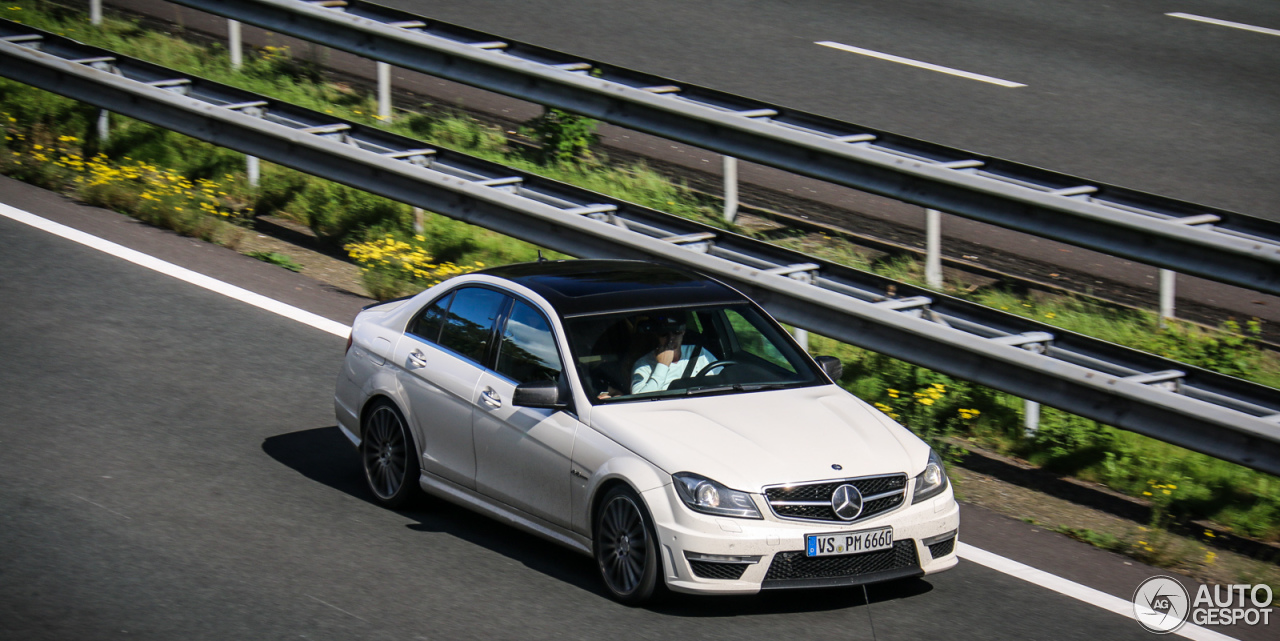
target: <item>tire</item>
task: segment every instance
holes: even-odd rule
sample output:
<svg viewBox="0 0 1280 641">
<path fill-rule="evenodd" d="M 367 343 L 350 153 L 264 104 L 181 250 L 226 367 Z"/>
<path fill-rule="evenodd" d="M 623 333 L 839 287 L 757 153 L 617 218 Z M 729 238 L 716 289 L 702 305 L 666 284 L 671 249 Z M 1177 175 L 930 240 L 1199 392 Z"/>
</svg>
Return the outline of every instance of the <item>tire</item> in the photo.
<svg viewBox="0 0 1280 641">
<path fill-rule="evenodd" d="M 376 503 L 390 509 L 402 508 L 422 496 L 419 484 L 420 469 L 417 452 L 403 416 L 390 401 L 381 400 L 375 402 L 364 415 L 360 456 L 367 483 Z"/>
<path fill-rule="evenodd" d="M 610 489 L 602 500 L 594 518 L 593 545 L 598 568 L 606 588 L 615 599 L 627 605 L 638 605 L 647 601 L 653 596 L 660 580 L 661 563 L 658 543 L 651 520 L 640 497 L 627 486 L 619 485 Z"/>
</svg>

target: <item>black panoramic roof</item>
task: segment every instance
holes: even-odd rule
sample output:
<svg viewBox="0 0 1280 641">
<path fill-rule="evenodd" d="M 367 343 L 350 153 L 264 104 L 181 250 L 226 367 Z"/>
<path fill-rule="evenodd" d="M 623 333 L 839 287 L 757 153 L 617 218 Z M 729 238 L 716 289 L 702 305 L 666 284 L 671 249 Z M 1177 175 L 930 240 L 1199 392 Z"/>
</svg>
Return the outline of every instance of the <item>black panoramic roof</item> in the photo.
<svg viewBox="0 0 1280 641">
<path fill-rule="evenodd" d="M 739 293 L 719 282 L 695 272 L 653 262 L 617 260 L 560 260 L 516 264 L 492 268 L 477 272 L 509 280 L 533 290 L 554 306 L 563 317 L 567 317 L 613 311 L 742 302 L 746 299 Z"/>
</svg>

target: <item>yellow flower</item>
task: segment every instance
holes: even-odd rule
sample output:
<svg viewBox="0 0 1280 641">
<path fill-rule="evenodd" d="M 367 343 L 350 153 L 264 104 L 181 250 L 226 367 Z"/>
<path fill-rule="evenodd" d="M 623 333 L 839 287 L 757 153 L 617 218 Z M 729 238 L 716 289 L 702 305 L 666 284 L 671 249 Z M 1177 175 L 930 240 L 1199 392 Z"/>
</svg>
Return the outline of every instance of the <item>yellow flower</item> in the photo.
<svg viewBox="0 0 1280 641">
<path fill-rule="evenodd" d="M 1145 496 L 1152 496 L 1152 494 L 1153 493 L 1144 491 L 1143 494 Z"/>
</svg>

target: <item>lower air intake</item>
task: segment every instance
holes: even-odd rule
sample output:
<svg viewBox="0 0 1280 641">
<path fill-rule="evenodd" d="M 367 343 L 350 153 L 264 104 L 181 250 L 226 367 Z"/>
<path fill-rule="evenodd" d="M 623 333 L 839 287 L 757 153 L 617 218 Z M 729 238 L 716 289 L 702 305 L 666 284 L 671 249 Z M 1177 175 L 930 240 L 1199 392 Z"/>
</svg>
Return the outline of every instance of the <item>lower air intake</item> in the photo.
<svg viewBox="0 0 1280 641">
<path fill-rule="evenodd" d="M 893 548 L 874 552 L 852 555 L 821 557 L 807 557 L 804 551 L 782 552 L 775 555 L 764 580 L 762 588 L 812 587 L 862 584 L 923 574 L 920 568 L 914 539 L 895 541 Z"/>
</svg>

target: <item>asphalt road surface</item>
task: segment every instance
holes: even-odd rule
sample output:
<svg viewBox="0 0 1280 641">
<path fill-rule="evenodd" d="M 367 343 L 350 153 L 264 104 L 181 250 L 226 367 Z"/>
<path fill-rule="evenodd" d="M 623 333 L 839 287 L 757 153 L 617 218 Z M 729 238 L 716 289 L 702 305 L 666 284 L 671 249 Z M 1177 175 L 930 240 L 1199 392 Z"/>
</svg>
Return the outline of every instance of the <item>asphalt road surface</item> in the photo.
<svg viewBox="0 0 1280 641">
<path fill-rule="evenodd" d="M 975 0 L 903 0 L 892 2 L 829 0 L 722 0 L 711 2 L 660 0 L 476 0 L 443 3 L 421 0 L 380 0 L 384 4 L 510 38 L 934 142 L 1274 220 L 1280 217 L 1280 4 L 1239 0 Z M 1024 85 L 1009 87 L 816 44 L 827 41 Z M 1269 29 L 1270 33 L 1223 26 L 1167 15 L 1184 13 Z"/>
<path fill-rule="evenodd" d="M 867 601 L 861 589 L 789 592 L 742 598 L 679 598 L 653 608 L 632 610 L 605 597 L 589 559 L 452 506 L 437 503 L 394 513 L 369 502 L 354 451 L 335 428 L 330 395 L 342 356 L 343 338 L 170 277 L 0 215 L 0 628 L 2 639 L 544 639 L 1082 639 L 1150 639 L 1128 618 L 968 561 L 939 576 L 869 587 Z M 364 301 L 276 267 L 76 204 L 20 183 L 0 178 L 0 201 L 346 323 Z M 1127 599 L 1142 579 L 1162 572 L 966 505 L 961 540 Z M 1239 639 L 1268 638 L 1266 628 L 1232 630 Z"/>
</svg>

